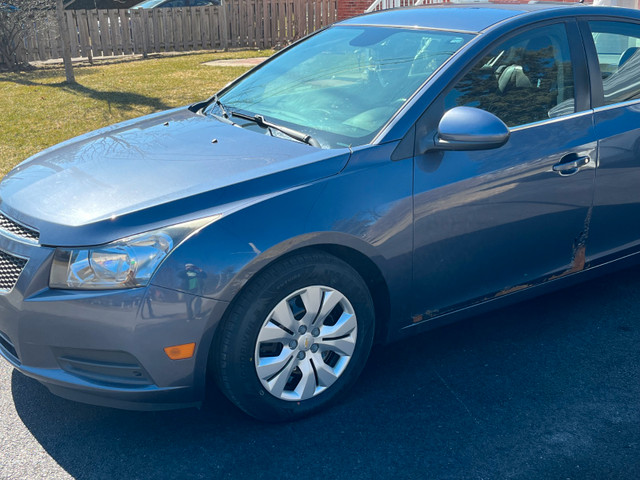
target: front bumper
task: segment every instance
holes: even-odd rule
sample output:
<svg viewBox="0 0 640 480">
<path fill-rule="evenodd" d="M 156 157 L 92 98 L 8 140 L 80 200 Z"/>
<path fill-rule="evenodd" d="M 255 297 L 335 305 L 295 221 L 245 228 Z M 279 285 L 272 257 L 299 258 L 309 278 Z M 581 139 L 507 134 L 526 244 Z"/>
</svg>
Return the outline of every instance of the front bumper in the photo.
<svg viewBox="0 0 640 480">
<path fill-rule="evenodd" d="M 101 291 L 73 291 L 48 289 L 48 274 L 54 249 L 14 241 L 0 235 L 0 251 L 29 259 L 12 291 L 0 293 L 0 354 L 18 370 L 44 384 L 52 393 L 76 401 L 118 408 L 152 410 L 199 405 L 204 397 L 208 353 L 214 331 L 227 303 L 154 286 L 125 290 Z M 196 351 L 192 359 L 170 360 L 164 351 L 164 347 L 196 342 Z"/>
</svg>

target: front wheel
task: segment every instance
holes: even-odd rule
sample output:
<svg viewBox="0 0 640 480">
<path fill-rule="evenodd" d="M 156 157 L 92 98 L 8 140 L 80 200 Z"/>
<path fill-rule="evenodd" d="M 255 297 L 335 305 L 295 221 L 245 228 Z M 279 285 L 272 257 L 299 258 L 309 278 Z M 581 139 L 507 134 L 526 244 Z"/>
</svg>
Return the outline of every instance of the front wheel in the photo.
<svg viewBox="0 0 640 480">
<path fill-rule="evenodd" d="M 315 412 L 343 395 L 346 389 L 354 382 L 364 366 L 372 344 L 374 327 L 374 310 L 367 286 L 355 270 L 343 261 L 320 252 L 306 252 L 286 258 L 271 266 L 250 283 L 233 304 L 222 325 L 218 340 L 211 352 L 211 362 L 221 389 L 235 404 L 254 417 L 269 421 L 290 420 Z"/>
</svg>

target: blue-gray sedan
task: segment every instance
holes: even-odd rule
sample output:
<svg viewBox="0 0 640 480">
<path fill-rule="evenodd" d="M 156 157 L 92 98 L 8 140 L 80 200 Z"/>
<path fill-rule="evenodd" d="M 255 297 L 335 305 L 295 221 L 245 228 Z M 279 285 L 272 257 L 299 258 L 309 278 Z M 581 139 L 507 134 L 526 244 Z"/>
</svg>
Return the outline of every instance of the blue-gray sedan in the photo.
<svg viewBox="0 0 640 480">
<path fill-rule="evenodd" d="M 393 10 L 352 18 L 321 31 L 284 50 L 205 101 L 98 130 L 50 148 L 17 166 L 0 184 L 0 355 L 62 397 L 119 408 L 158 409 L 200 404 L 209 377 L 246 413 L 265 420 L 293 419 L 315 411 L 342 397 L 361 372 L 373 342 L 384 343 L 488 309 L 555 289 L 637 260 L 640 242 L 640 12 L 625 9 L 549 4 L 450 6 Z"/>
</svg>

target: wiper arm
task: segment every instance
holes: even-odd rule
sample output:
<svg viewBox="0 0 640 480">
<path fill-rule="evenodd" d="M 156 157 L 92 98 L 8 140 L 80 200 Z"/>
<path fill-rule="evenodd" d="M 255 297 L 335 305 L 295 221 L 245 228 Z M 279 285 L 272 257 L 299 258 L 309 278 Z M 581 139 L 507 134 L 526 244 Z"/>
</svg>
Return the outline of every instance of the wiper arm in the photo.
<svg viewBox="0 0 640 480">
<path fill-rule="evenodd" d="M 223 122 L 237 127 L 241 127 L 232 120 L 225 106 L 221 103 L 216 93 L 216 95 L 208 101 L 219 107 L 220 111 L 223 115 L 218 115 L 212 112 L 208 114 Z"/>
<path fill-rule="evenodd" d="M 224 118 L 229 119 L 230 117 L 226 109 L 222 103 L 219 99 L 217 93 L 214 97 L 214 101 L 213 103 L 218 106 Z"/>
<path fill-rule="evenodd" d="M 291 128 L 266 121 L 262 115 L 247 115 L 242 113 L 231 111 L 229 115 L 254 122 L 262 128 L 270 128 L 281 132 L 294 139 L 315 147 L 322 147 L 317 140 L 311 136 L 297 130 Z"/>
</svg>

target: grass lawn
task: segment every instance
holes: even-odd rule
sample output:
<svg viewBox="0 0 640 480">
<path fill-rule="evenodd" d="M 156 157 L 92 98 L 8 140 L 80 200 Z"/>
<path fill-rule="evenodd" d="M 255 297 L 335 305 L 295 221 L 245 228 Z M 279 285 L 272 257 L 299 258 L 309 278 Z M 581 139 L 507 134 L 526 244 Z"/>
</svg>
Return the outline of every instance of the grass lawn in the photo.
<svg viewBox="0 0 640 480">
<path fill-rule="evenodd" d="M 272 51 L 254 51 L 199 53 L 151 58 L 144 60 L 119 61 L 91 66 L 78 66 L 74 69 L 77 85 L 67 85 L 64 81 L 64 71 L 62 66 L 40 68 L 33 71 L 17 73 L 0 73 L 0 177 L 24 159 L 45 148 L 77 135 L 120 121 L 204 99 L 247 70 L 247 67 L 214 67 L 202 65 L 203 62 L 220 59 L 268 56 Z"/>
</svg>

